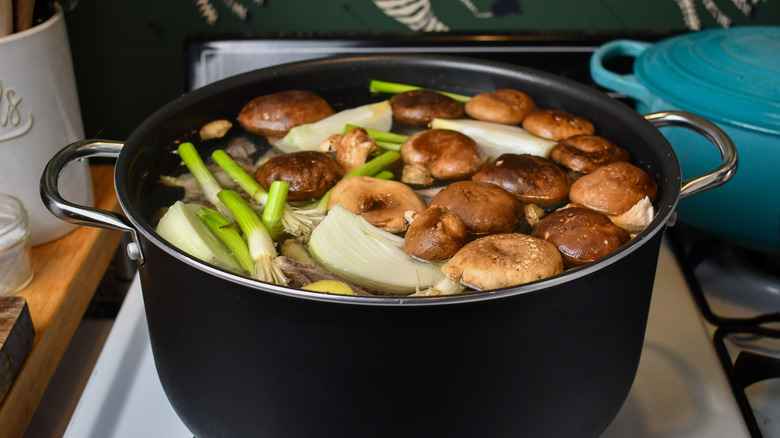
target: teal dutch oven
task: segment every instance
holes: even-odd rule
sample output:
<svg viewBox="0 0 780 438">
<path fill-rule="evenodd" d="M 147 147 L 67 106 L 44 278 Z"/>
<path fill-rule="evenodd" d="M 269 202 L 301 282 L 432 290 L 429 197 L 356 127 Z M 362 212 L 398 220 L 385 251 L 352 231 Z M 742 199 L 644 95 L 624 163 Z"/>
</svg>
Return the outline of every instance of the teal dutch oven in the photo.
<svg viewBox="0 0 780 438">
<path fill-rule="evenodd" d="M 597 49 L 591 59 L 590 68 L 592 77 L 597 84 L 633 98 L 638 112 L 644 114 L 668 110 L 682 110 L 697 114 L 719 125 L 735 142 L 739 156 L 739 169 L 729 183 L 697 196 L 681 200 L 677 208 L 678 220 L 711 233 L 725 241 L 746 248 L 780 256 L 780 110 L 780 26 L 746 26 L 727 29 L 705 30 L 664 39 L 654 44 L 630 40 L 617 40 L 606 43 Z M 711 153 L 707 141 L 676 128 L 661 128 L 662 132 L 670 142 L 678 156 L 684 179 L 702 173 L 720 164 L 720 156 Z M 633 73 L 619 74 L 605 68 L 605 61 L 619 57 L 633 57 Z"/>
</svg>

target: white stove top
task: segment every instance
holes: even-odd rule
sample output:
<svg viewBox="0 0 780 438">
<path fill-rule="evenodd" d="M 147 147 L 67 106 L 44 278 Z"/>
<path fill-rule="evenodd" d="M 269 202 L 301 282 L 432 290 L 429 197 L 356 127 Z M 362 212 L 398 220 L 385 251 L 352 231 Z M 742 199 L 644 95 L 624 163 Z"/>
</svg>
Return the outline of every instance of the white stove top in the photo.
<svg viewBox="0 0 780 438">
<path fill-rule="evenodd" d="M 715 352 L 710 337 L 711 329 L 703 320 L 692 298 L 680 268 L 666 240 L 661 250 L 644 346 L 636 379 L 622 409 L 604 434 L 603 438 L 632 437 L 677 437 L 741 438 L 750 436 Z M 64 436 L 68 438 L 132 438 L 145 437 L 192 438 L 191 434 L 177 417 L 164 394 L 154 367 L 145 319 L 140 284 L 137 277 L 132 285 Z"/>
</svg>

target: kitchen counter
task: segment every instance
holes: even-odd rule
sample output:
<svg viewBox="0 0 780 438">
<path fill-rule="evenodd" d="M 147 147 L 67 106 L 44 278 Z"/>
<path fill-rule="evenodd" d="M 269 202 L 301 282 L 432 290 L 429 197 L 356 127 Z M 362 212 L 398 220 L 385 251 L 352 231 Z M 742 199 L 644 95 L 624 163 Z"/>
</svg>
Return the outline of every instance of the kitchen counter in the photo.
<svg viewBox="0 0 780 438">
<path fill-rule="evenodd" d="M 33 346 L 8 393 L 0 406 L 0 429 L 4 438 L 19 438 L 23 435 L 79 323 L 118 247 L 122 237 L 122 232 L 86 226 L 81 226 L 57 240 L 32 248 L 32 262 L 35 273 L 34 281 L 17 295 L 26 299 L 35 331 Z M 96 208 L 120 212 L 120 207 L 114 191 L 113 177 L 114 167 L 109 165 L 92 165 L 91 170 Z"/>
</svg>

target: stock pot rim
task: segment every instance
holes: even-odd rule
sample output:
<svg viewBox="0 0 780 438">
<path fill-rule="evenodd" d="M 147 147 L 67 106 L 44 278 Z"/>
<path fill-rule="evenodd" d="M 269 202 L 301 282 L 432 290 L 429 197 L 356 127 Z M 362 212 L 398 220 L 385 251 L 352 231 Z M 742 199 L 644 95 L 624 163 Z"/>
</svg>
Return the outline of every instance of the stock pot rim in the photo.
<svg viewBox="0 0 780 438">
<path fill-rule="evenodd" d="M 632 109 L 597 90 L 564 78 L 536 70 L 500 62 L 479 60 L 452 55 L 362 55 L 297 62 L 253 71 L 219 81 L 183 95 L 154 112 L 131 133 L 117 160 L 115 175 L 115 186 L 121 207 L 142 237 L 139 244 L 156 246 L 178 261 L 234 284 L 266 292 L 299 299 L 321 301 L 342 304 L 380 306 L 425 306 L 459 304 L 498 299 L 544 290 L 549 287 L 581 279 L 631 254 L 662 231 L 670 218 L 679 199 L 681 180 L 679 163 L 671 146 L 658 130 Z M 348 72 L 360 68 L 377 68 L 382 66 L 421 67 L 439 69 L 453 68 L 475 74 L 484 74 L 511 81 L 534 81 L 545 87 L 562 87 L 592 99 L 610 114 L 638 127 L 644 136 L 651 137 L 655 148 L 663 148 L 663 153 L 659 152 L 654 155 L 661 158 L 657 167 L 652 168 L 660 188 L 657 212 L 651 224 L 628 243 L 613 253 L 599 260 L 552 277 L 523 285 L 488 291 L 438 297 L 368 297 L 339 295 L 305 291 L 282 286 L 263 283 L 219 269 L 185 254 L 162 240 L 133 204 L 128 179 L 133 166 L 138 162 L 138 154 L 149 134 L 173 117 L 201 101 L 208 101 L 218 95 L 231 95 L 231 91 L 265 81 L 270 81 L 292 72 L 313 74 L 322 69 Z"/>
</svg>

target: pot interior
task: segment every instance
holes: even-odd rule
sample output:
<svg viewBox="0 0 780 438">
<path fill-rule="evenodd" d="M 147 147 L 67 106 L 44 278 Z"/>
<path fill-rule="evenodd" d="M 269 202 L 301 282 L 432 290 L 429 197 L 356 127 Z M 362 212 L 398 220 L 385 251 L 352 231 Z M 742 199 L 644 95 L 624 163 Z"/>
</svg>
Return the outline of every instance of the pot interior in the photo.
<svg viewBox="0 0 780 438">
<path fill-rule="evenodd" d="M 170 103 L 153 114 L 130 135 L 117 162 L 115 183 L 120 202 L 125 212 L 144 237 L 157 246 L 168 246 L 154 231 L 156 213 L 160 208 L 171 204 L 182 195 L 180 191 L 162 188 L 158 183 L 161 175 L 170 175 L 183 167 L 174 151 L 178 142 L 197 135 L 197 130 L 205 123 L 218 119 L 235 120 L 242 106 L 254 97 L 288 89 L 302 89 L 314 91 L 327 100 L 336 111 L 385 99 L 388 95 L 372 96 L 368 89 L 369 82 L 373 79 L 418 85 L 422 87 L 469 95 L 505 88 L 514 88 L 529 94 L 540 108 L 558 108 L 588 118 L 596 127 L 596 133 L 612 140 L 630 151 L 633 163 L 646 171 L 658 183 L 659 193 L 654 221 L 642 234 L 617 251 L 599 261 L 574 270 L 588 272 L 615 257 L 622 257 L 646 238 L 662 229 L 677 202 L 680 188 L 680 169 L 674 152 L 660 132 L 631 108 L 599 91 L 575 82 L 539 71 L 501 63 L 446 56 L 381 56 L 346 57 L 309 61 L 268 68 L 233 77 L 193 91 Z M 556 282 L 579 276 L 572 272 L 557 276 Z M 205 265 L 191 258 L 192 263 L 202 269 Z M 257 288 L 268 288 L 263 283 L 257 283 Z M 259 145 L 265 141 L 255 136 Z"/>
</svg>

